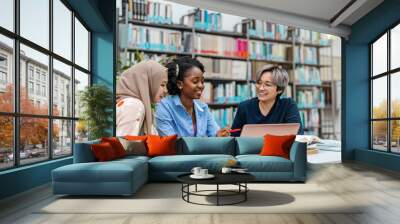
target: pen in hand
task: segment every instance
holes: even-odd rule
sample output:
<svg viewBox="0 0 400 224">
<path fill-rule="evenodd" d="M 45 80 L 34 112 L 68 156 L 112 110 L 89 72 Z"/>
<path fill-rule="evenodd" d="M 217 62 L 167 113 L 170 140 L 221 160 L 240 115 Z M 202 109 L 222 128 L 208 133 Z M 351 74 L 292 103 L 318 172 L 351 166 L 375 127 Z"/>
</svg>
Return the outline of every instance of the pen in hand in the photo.
<svg viewBox="0 0 400 224">
<path fill-rule="evenodd" d="M 229 130 L 230 133 L 234 133 L 240 131 L 242 129 L 239 128 L 235 129 Z"/>
</svg>

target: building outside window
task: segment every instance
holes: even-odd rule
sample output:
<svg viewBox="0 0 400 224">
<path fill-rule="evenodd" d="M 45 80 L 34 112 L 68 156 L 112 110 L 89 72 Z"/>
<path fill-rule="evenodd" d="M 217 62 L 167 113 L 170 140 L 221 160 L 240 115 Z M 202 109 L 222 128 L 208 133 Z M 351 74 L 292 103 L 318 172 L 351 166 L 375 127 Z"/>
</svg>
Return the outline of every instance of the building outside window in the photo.
<svg viewBox="0 0 400 224">
<path fill-rule="evenodd" d="M 28 90 L 29 94 L 34 94 L 34 83 L 31 81 L 29 81 L 28 84 Z"/>
<path fill-rule="evenodd" d="M 79 102 L 79 92 L 84 86 L 88 86 L 90 82 L 84 82 L 80 80 L 90 80 L 90 32 L 85 25 L 75 16 L 75 12 L 61 0 L 37 0 L 35 1 L 19 1 L 18 13 L 13 14 L 15 21 L 19 21 L 15 30 L 20 30 L 19 35 L 10 35 L 9 31 L 0 30 L 0 83 L 10 85 L 14 88 L 0 90 L 0 97 L 7 97 L 8 101 L 0 101 L 0 122 L 4 131 L 0 133 L 0 146 L 2 157 L 0 161 L 0 170 L 8 169 L 61 157 L 72 155 L 74 141 L 87 140 L 86 127 L 78 123 L 79 116 L 70 105 Z M 19 88 L 15 88 L 13 69 L 8 69 L 9 65 L 19 67 L 20 72 L 16 75 L 19 82 Z M 52 98 L 56 104 L 59 94 L 63 94 L 63 106 L 58 108 L 50 104 Z M 80 83 L 73 93 L 71 88 L 64 88 L 72 85 Z M 18 98 L 13 98 L 15 89 L 19 89 L 20 93 Z M 53 89 L 49 91 L 50 78 L 53 78 Z M 61 78 L 64 82 L 62 90 L 58 83 Z M 19 61 L 7 60 L 14 57 L 16 53 Z M 54 53 L 63 59 L 59 61 L 53 57 Z M 14 111 L 14 105 L 20 108 L 19 112 Z M 18 133 L 12 133 L 17 124 Z M 74 73 L 79 73 L 78 77 L 74 79 Z M 31 132 L 40 133 L 33 137 Z M 37 10 L 32 9 L 40 9 L 41 13 L 37 14 Z M 53 25 L 52 29 L 49 28 L 49 23 Z M 52 41 L 53 49 L 49 48 Z M 55 108 L 52 114 L 50 108 Z M 74 61 L 71 55 L 75 55 Z M 18 44 L 18 49 L 14 44 Z"/>
</svg>

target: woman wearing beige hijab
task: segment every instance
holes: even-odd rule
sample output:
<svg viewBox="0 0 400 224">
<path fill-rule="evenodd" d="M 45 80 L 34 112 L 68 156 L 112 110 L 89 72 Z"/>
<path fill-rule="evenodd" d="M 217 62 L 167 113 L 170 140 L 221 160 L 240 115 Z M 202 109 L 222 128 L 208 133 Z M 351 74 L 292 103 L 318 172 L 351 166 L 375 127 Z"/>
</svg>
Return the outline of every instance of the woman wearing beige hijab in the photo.
<svg viewBox="0 0 400 224">
<path fill-rule="evenodd" d="M 131 67 L 122 74 L 121 77 L 117 83 L 116 94 L 117 99 L 116 112 L 116 132 L 117 136 L 153 134 L 157 134 L 153 125 L 152 104 L 158 102 L 166 95 L 167 91 L 166 86 L 168 78 L 167 71 L 165 67 L 156 62 L 151 60 L 143 61 Z"/>
</svg>

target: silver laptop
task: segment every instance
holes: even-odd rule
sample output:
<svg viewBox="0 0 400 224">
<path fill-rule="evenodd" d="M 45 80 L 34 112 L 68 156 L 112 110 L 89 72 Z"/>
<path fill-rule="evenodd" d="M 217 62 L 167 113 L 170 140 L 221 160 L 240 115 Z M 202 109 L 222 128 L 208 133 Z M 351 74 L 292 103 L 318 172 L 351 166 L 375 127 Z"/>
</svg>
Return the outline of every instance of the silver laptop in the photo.
<svg viewBox="0 0 400 224">
<path fill-rule="evenodd" d="M 240 137 L 262 137 L 267 134 L 279 136 L 286 135 L 297 135 L 300 125 L 299 123 L 282 123 L 278 124 L 247 124 L 243 126 Z"/>
</svg>

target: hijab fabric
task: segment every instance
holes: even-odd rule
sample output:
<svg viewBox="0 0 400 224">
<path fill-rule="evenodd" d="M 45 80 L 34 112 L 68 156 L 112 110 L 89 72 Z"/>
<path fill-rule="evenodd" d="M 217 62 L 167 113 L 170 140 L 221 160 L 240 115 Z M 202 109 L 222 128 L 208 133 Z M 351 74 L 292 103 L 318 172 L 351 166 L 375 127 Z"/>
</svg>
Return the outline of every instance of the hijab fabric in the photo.
<svg viewBox="0 0 400 224">
<path fill-rule="evenodd" d="M 143 125 L 143 130 L 145 134 L 156 134 L 152 132 L 152 127 L 153 121 L 151 105 L 155 102 L 155 98 L 160 86 L 163 79 L 167 79 L 167 69 L 163 66 L 157 62 L 152 60 L 147 60 L 138 63 L 131 67 L 127 70 L 123 72 L 118 82 L 117 81 L 116 94 L 117 100 L 126 98 L 131 97 L 141 100 L 144 105 L 145 111 L 145 117 Z"/>
</svg>

